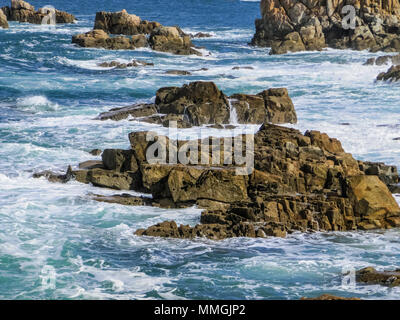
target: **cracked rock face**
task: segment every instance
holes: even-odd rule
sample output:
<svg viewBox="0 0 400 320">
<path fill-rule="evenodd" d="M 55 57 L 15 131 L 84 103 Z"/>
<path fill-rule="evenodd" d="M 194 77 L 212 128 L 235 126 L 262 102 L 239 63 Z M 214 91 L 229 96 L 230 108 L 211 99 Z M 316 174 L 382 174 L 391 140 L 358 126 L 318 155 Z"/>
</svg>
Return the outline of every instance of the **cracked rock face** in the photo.
<svg viewBox="0 0 400 320">
<path fill-rule="evenodd" d="M 400 38 L 398 33 L 400 29 L 400 5 L 398 0 L 379 1 L 374 0 L 263 0 L 260 5 L 262 18 L 256 20 L 256 33 L 252 41 L 252 45 L 267 47 L 271 47 L 271 54 L 279 54 L 309 50 L 321 50 L 326 47 L 345 49 L 364 50 L 394 52 L 400 51 Z M 343 8 L 349 5 L 353 6 L 356 17 L 352 20 L 349 19 L 349 11 Z M 349 21 L 354 22 L 354 28 L 349 28 Z"/>
</svg>

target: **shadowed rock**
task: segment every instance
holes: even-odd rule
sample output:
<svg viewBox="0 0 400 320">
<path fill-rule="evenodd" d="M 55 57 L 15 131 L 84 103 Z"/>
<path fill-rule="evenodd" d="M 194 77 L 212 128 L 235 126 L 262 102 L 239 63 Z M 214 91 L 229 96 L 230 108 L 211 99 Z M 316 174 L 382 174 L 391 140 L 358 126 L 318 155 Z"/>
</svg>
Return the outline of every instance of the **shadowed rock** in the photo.
<svg viewBox="0 0 400 320">
<path fill-rule="evenodd" d="M 171 120 L 178 122 L 178 126 L 183 128 L 192 126 L 199 126 L 207 124 L 215 125 L 230 124 L 232 112 L 236 111 L 238 124 L 260 124 L 267 122 L 279 124 L 282 123 L 297 123 L 297 118 L 293 103 L 288 93 L 287 89 L 282 88 L 268 89 L 256 95 L 236 94 L 228 97 L 212 82 L 193 82 L 181 87 L 167 87 L 159 89 L 156 93 L 156 99 L 154 104 L 142 105 L 136 105 L 122 108 L 114 109 L 99 115 L 97 119 L 104 120 L 120 120 L 128 118 L 130 116 L 141 121 L 160 124 L 167 126 Z"/>
</svg>

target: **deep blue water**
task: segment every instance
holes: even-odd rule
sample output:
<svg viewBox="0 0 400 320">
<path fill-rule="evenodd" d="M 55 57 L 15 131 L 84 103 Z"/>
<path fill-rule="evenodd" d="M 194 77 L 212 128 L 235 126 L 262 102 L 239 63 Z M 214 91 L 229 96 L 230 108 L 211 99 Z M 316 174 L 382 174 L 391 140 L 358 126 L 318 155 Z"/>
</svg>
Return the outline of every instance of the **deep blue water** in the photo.
<svg viewBox="0 0 400 320">
<path fill-rule="evenodd" d="M 84 299 L 93 298 L 116 299 L 162 298 L 243 299 L 294 299 L 326 293 L 367 298 L 397 298 L 399 290 L 375 286 L 342 287 L 341 271 L 347 266 L 359 268 L 371 265 L 380 268 L 399 268 L 400 246 L 398 230 L 371 232 L 295 234 L 285 239 L 233 239 L 217 242 L 201 239 L 193 241 L 141 238 L 132 235 L 135 230 L 161 221 L 173 219 L 180 223 L 195 224 L 199 221 L 200 209 L 168 210 L 143 207 L 128 207 L 94 202 L 87 197 L 90 192 L 113 194 L 113 190 L 100 190 L 74 182 L 59 185 L 32 179 L 32 173 L 44 169 L 63 171 L 68 165 L 95 158 L 86 152 L 95 148 L 129 148 L 128 132 L 155 127 L 135 122 L 101 122 L 92 120 L 98 113 L 114 107 L 151 100 L 159 87 L 177 85 L 196 80 L 213 80 L 226 93 L 242 92 L 253 93 L 272 87 L 287 87 L 294 101 L 299 119 L 296 128 L 321 130 L 341 140 L 346 150 L 360 159 L 400 164 L 400 142 L 392 139 L 400 136 L 399 86 L 392 84 L 374 84 L 375 75 L 389 67 L 362 66 L 366 59 L 380 54 L 336 50 L 269 56 L 268 50 L 247 46 L 254 32 L 254 19 L 259 16 L 259 2 L 233 0 L 73 1 L 30 1 L 37 8 L 48 4 L 77 15 L 78 24 L 53 27 L 10 23 L 10 29 L 0 31 L 0 299 Z M 204 46 L 210 55 L 203 57 L 184 57 L 144 50 L 130 51 L 113 51 L 77 48 L 71 44 L 71 36 L 92 29 L 96 10 L 118 11 L 124 8 L 147 20 L 155 20 L 167 25 L 178 25 L 188 32 L 210 32 L 214 37 L 194 41 L 197 45 Z M 100 62 L 114 60 L 126 62 L 132 59 L 139 59 L 155 62 L 155 67 L 121 70 L 103 70 L 96 65 Z M 167 69 L 195 70 L 209 68 L 189 76 L 169 76 L 164 74 Z M 54 274 L 55 286 L 45 287 L 41 281 L 50 273 Z M 253 66 L 254 70 L 231 70 L 235 66 Z M 196 128 L 182 132 L 189 136 L 194 135 Z M 8 5 L 8 1 L 0 1 L 0 6 Z"/>
</svg>

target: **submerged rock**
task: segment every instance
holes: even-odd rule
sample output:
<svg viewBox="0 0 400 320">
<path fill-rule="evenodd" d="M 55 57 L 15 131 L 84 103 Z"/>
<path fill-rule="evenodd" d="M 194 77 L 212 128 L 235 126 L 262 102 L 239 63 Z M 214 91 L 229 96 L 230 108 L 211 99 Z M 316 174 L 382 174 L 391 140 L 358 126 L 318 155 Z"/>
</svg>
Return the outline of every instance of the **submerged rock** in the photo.
<svg viewBox="0 0 400 320">
<path fill-rule="evenodd" d="M 374 285 L 378 284 L 386 286 L 394 287 L 400 285 L 400 268 L 393 271 L 378 271 L 372 267 L 367 267 L 356 272 L 356 281 L 361 283 Z"/>
<path fill-rule="evenodd" d="M 353 297 L 348 298 L 346 297 L 342 297 L 336 296 L 329 294 L 323 294 L 319 296 L 314 298 L 309 298 L 303 297 L 299 300 L 316 300 L 333 301 L 338 301 L 343 300 L 343 301 L 347 300 L 351 300 L 355 301 L 357 300 L 361 300 L 361 299 Z"/>
<path fill-rule="evenodd" d="M 265 122 L 269 122 L 278 124 L 283 123 L 297 123 L 297 118 L 293 103 L 288 93 L 287 89 L 281 88 L 268 89 L 256 95 L 236 94 L 228 97 L 212 82 L 192 82 L 181 87 L 167 87 L 159 89 L 156 93 L 156 99 L 154 104 L 140 105 L 136 105 L 117 109 L 113 109 L 98 116 L 99 120 L 118 120 L 125 119 L 129 117 L 138 118 L 142 121 L 161 124 L 167 126 L 171 120 L 178 121 L 178 126 L 181 127 L 199 126 L 207 124 L 215 125 L 230 124 L 232 113 L 236 111 L 237 117 L 237 122 L 241 124 L 261 124 Z"/>
<path fill-rule="evenodd" d="M 168 70 L 164 73 L 166 74 L 173 75 L 191 75 L 191 72 L 183 70 Z"/>
<path fill-rule="evenodd" d="M 102 48 L 116 50 L 124 49 L 131 50 L 142 47 L 150 47 L 156 51 L 166 52 L 181 55 L 202 55 L 195 47 L 191 41 L 190 36 L 185 34 L 180 28 L 163 26 L 159 23 L 146 21 L 135 15 L 127 13 L 125 9 L 119 12 L 98 12 L 95 19 L 94 30 L 88 33 L 73 36 L 72 42 L 82 47 L 87 47 Z M 109 34 L 114 34 L 120 36 L 110 38 Z"/>
<path fill-rule="evenodd" d="M 48 15 L 50 11 L 46 8 L 42 8 L 37 11 L 35 9 L 32 5 L 27 2 L 20 0 L 11 0 L 11 7 L 3 7 L 2 10 L 9 21 L 27 22 L 34 24 L 43 24 L 44 18 Z M 73 15 L 63 11 L 55 10 L 55 19 L 57 24 L 68 23 L 73 23 L 77 20 Z M 46 22 L 50 24 L 50 19 Z"/>
<path fill-rule="evenodd" d="M 400 5 L 397 0 L 384 2 L 372 1 L 357 1 L 353 2 L 343 1 L 308 1 L 296 0 L 292 1 L 274 0 L 262 0 L 260 4 L 262 18 L 256 20 L 256 32 L 252 40 L 253 45 L 265 47 L 271 47 L 271 54 L 280 54 L 308 50 L 321 50 L 326 47 L 341 49 L 347 49 L 362 50 L 369 49 L 374 52 L 378 51 L 395 52 L 400 51 L 400 37 L 398 33 L 400 26 Z M 352 22 L 349 15 L 351 8 L 355 9 L 355 18 Z M 353 7 L 344 7 L 349 4 Z"/>
<path fill-rule="evenodd" d="M 128 63 L 121 63 L 117 61 L 105 62 L 99 64 L 98 66 L 106 68 L 113 68 L 122 69 L 134 67 L 145 66 L 154 66 L 154 63 L 149 63 L 145 61 L 136 60 L 132 60 L 132 62 Z"/>
</svg>

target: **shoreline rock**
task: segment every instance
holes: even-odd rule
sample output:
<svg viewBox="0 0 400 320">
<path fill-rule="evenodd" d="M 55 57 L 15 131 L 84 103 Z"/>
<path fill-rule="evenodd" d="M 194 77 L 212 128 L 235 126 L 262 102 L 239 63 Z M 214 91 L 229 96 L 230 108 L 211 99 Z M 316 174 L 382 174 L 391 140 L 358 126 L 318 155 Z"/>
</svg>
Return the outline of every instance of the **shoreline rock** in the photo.
<svg viewBox="0 0 400 320">
<path fill-rule="evenodd" d="M 111 109 L 110 111 L 101 114 L 95 119 L 102 120 L 121 120 L 130 117 L 142 121 L 160 124 L 167 126 L 171 120 L 177 121 L 179 127 L 185 127 L 207 125 L 217 125 L 230 124 L 233 110 L 236 111 L 238 123 L 245 124 L 261 124 L 267 122 L 278 124 L 287 123 L 297 123 L 297 117 L 292 100 L 289 96 L 287 89 L 283 88 L 274 88 L 263 91 L 256 95 L 240 94 L 235 94 L 229 97 L 224 94 L 213 82 L 192 82 L 181 87 L 168 87 L 160 88 L 156 93 L 156 99 L 154 104 L 141 104 L 120 108 Z"/>
<path fill-rule="evenodd" d="M 306 1 L 296 0 L 292 1 L 274 0 L 262 0 L 260 6 L 262 18 L 256 20 L 256 32 L 251 42 L 252 45 L 263 47 L 271 47 L 271 54 L 282 54 L 290 52 L 322 50 L 327 47 L 342 49 L 364 50 L 368 49 L 373 52 L 381 51 L 390 52 L 400 52 L 400 37 L 398 33 L 400 26 L 400 5 L 398 0 L 392 0 L 384 2 L 372 1 L 356 1 L 350 2 L 341 0 L 337 1 Z M 342 27 L 342 20 L 346 20 L 349 12 L 341 13 L 344 5 L 353 5 L 356 15 L 354 29 Z"/>
<path fill-rule="evenodd" d="M 360 283 L 371 285 L 375 285 L 377 284 L 391 287 L 400 286 L 400 268 L 393 271 L 378 271 L 372 267 L 367 267 L 356 272 L 356 281 Z"/>
<path fill-rule="evenodd" d="M 389 71 L 383 72 L 381 73 L 377 76 L 376 81 L 381 81 L 398 82 L 400 79 L 400 65 L 394 65 L 387 70 Z"/>
<path fill-rule="evenodd" d="M 81 183 L 91 183 L 95 186 L 120 190 L 133 190 L 152 194 L 152 205 L 168 208 L 181 208 L 195 206 L 203 209 L 199 225 L 193 226 L 178 226 L 174 221 L 167 221 L 145 229 L 137 230 L 136 235 L 184 238 L 205 237 L 216 240 L 232 237 L 257 237 L 264 238 L 270 236 L 283 237 L 292 232 L 367 230 L 400 227 L 400 208 L 383 181 L 393 182 L 393 171 L 388 172 L 382 164 L 364 163 L 356 161 L 352 156 L 344 151 L 339 141 L 317 131 L 308 131 L 303 135 L 298 130 L 265 123 L 254 137 L 254 171 L 246 175 L 237 175 L 237 164 L 234 158 L 230 164 L 226 164 L 226 155 L 221 153 L 219 162 L 212 161 L 211 149 L 201 151 L 198 155 L 199 159 L 208 159 L 208 164 L 164 164 L 147 162 L 146 153 L 154 143 L 146 140 L 147 132 L 134 132 L 129 135 L 131 150 L 110 149 L 103 151 L 101 163 L 95 162 L 81 164 L 82 169 L 69 171 L 67 175 L 61 177 L 61 183 L 72 176 Z M 157 141 L 166 147 L 167 154 L 174 148 L 185 148 L 196 141 L 175 141 L 159 136 Z M 141 204 L 140 199 L 99 199 L 116 202 L 132 201 L 133 205 Z M 242 151 L 247 150 L 247 139 L 243 134 Z M 158 99 L 169 99 L 162 94 Z"/>
<path fill-rule="evenodd" d="M 8 22 L 7 17 L 4 13 L 2 9 L 0 9 L 0 28 L 8 29 L 9 27 L 9 26 Z"/>
<path fill-rule="evenodd" d="M 154 63 L 150 63 L 145 61 L 137 60 L 132 60 L 132 62 L 128 63 L 121 63 L 117 61 L 105 62 L 98 64 L 98 66 L 106 68 L 110 68 L 123 69 L 135 67 L 146 66 L 154 66 Z"/>
<path fill-rule="evenodd" d="M 179 27 L 166 27 L 157 22 L 148 22 L 133 14 L 128 14 L 126 10 L 118 12 L 97 12 L 93 30 L 84 34 L 79 34 L 72 37 L 72 43 L 82 47 L 93 48 L 102 48 L 112 50 L 135 50 L 136 48 L 149 47 L 155 51 L 164 52 L 180 55 L 195 55 L 202 56 L 201 52 L 197 50 L 191 41 L 190 36 L 185 34 Z M 109 36 L 114 34 L 119 36 Z"/>
<path fill-rule="evenodd" d="M 35 12 L 35 8 L 27 2 L 20 0 L 11 0 L 11 5 L 9 8 L 8 6 L 1 8 L 8 20 L 9 21 L 17 21 L 22 23 L 27 22 L 33 24 L 42 24 L 43 19 L 48 15 L 48 10 L 45 8 L 41 8 Z M 66 12 L 55 9 L 56 21 L 57 24 L 74 23 L 76 20 L 75 16 Z M 47 22 L 50 23 L 50 21 Z"/>
</svg>

